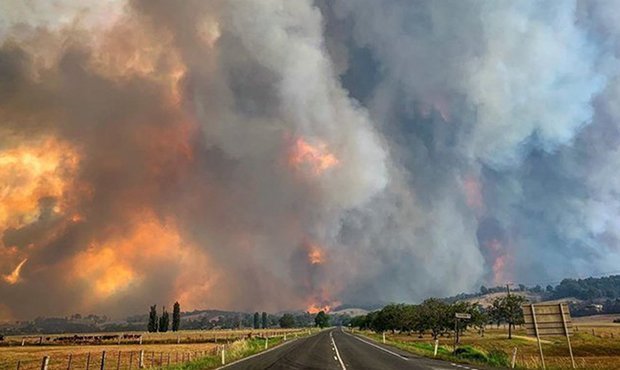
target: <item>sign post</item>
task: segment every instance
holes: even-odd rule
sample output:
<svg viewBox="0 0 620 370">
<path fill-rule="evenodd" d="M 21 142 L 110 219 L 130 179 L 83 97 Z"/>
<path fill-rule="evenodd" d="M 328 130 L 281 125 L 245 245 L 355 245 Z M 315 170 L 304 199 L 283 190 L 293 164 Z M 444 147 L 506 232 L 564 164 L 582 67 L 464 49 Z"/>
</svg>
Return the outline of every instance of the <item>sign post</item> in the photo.
<svg viewBox="0 0 620 370">
<path fill-rule="evenodd" d="M 471 314 L 465 313 L 455 313 L 455 334 L 454 351 L 456 351 L 458 343 L 459 343 L 459 327 L 458 322 L 459 324 L 459 319 L 471 319 Z"/>
<path fill-rule="evenodd" d="M 527 334 L 536 336 L 538 344 L 541 361 L 543 369 L 545 369 L 544 357 L 540 338 L 543 336 L 566 336 L 573 369 L 576 367 L 573 355 L 570 339 L 570 335 L 572 335 L 572 321 L 567 303 L 553 304 L 543 304 L 526 304 L 522 306 Z"/>
</svg>

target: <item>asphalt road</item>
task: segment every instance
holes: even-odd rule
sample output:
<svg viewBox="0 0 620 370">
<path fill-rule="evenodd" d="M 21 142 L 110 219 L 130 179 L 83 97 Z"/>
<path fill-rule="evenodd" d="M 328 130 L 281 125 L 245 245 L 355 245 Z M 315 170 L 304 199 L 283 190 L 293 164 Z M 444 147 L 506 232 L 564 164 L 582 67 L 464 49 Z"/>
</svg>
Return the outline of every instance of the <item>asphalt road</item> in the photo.
<svg viewBox="0 0 620 370">
<path fill-rule="evenodd" d="M 337 329 L 323 331 L 312 336 L 295 340 L 277 347 L 272 350 L 224 367 L 228 370 L 253 369 L 315 369 L 320 370 L 401 369 L 430 370 L 443 370 L 476 369 L 476 367 L 460 365 L 421 357 L 350 334 Z"/>
</svg>

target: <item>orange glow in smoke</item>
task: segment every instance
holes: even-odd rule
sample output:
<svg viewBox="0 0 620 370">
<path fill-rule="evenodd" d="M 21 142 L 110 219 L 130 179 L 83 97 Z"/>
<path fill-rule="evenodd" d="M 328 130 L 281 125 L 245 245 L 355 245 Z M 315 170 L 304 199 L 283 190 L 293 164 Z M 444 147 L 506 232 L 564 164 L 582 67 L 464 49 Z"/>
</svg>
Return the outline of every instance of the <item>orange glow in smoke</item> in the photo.
<svg viewBox="0 0 620 370">
<path fill-rule="evenodd" d="M 320 143 L 313 145 L 301 138 L 298 138 L 294 144 L 289 157 L 289 163 L 294 167 L 300 169 L 306 169 L 315 174 L 318 175 L 335 166 L 339 163 L 337 158 L 327 150 L 327 145 L 323 143 Z"/>
<path fill-rule="evenodd" d="M 27 261 L 28 259 L 26 258 L 22 260 L 10 274 L 2 276 L 3 280 L 9 284 L 13 285 L 20 281 L 20 276 L 21 270 L 24 265 Z"/>
<path fill-rule="evenodd" d="M 325 254 L 324 252 L 319 246 L 315 245 L 311 245 L 309 246 L 308 255 L 308 259 L 310 263 L 314 265 L 319 264 L 323 264 L 325 261 Z"/>
<path fill-rule="evenodd" d="M 185 307 L 194 307 L 194 301 L 204 298 L 211 289 L 213 279 L 216 275 L 214 269 L 210 267 L 207 257 L 203 252 L 193 245 L 184 241 L 178 231 L 173 220 L 162 221 L 151 212 L 145 211 L 139 213 L 129 230 L 110 230 L 111 237 L 101 242 L 92 243 L 88 249 L 76 255 L 72 262 L 72 273 L 69 278 L 75 278 L 92 287 L 93 294 L 85 306 L 93 305 L 102 299 L 108 298 L 118 294 L 126 293 L 140 286 L 150 275 L 164 266 L 182 271 L 175 277 L 173 284 L 176 290 L 170 299 L 187 298 Z M 196 293 L 194 298 L 187 292 Z"/>
<path fill-rule="evenodd" d="M 311 304 L 305 311 L 311 314 L 316 314 L 320 312 L 320 311 L 324 311 L 326 313 L 330 312 L 332 308 L 332 306 L 330 305 L 325 305 L 321 306 L 316 304 Z"/>
<path fill-rule="evenodd" d="M 23 144 L 15 148 L 0 151 L 0 233 L 9 228 L 17 228 L 33 222 L 41 215 L 40 200 L 44 198 L 56 199 L 57 203 L 53 209 L 53 213 L 64 213 L 71 180 L 77 170 L 79 158 L 74 148 L 67 144 L 53 138 L 48 138 L 44 140 Z"/>
</svg>

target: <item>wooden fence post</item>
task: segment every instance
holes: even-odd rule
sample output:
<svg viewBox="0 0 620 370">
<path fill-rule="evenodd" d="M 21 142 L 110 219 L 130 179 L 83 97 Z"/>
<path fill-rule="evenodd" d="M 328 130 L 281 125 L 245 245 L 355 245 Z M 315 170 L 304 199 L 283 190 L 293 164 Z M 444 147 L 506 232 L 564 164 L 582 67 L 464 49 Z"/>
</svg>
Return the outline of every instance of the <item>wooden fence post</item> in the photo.
<svg viewBox="0 0 620 370">
<path fill-rule="evenodd" d="M 437 339 L 435 340 L 434 351 L 434 357 L 436 357 L 438 350 L 439 340 Z"/>
<path fill-rule="evenodd" d="M 86 370 L 88 370 L 90 365 L 90 359 L 91 355 L 90 351 L 87 355 L 86 368 Z"/>
<path fill-rule="evenodd" d="M 140 369 L 144 368 L 144 350 L 140 350 L 139 355 L 139 367 Z"/>
<path fill-rule="evenodd" d="M 133 352 L 130 351 L 129 366 L 129 370 L 131 370 L 132 366 L 133 358 Z"/>
<path fill-rule="evenodd" d="M 513 352 L 513 354 L 511 364 L 511 368 L 515 368 L 516 363 L 517 351 L 517 347 L 514 347 Z"/>
<path fill-rule="evenodd" d="M 72 360 L 72 354 L 70 353 L 68 357 L 67 370 L 71 370 Z"/>
<path fill-rule="evenodd" d="M 100 367 L 100 370 L 105 370 L 106 351 L 102 351 Z"/>
<path fill-rule="evenodd" d="M 224 365 L 225 365 L 225 348 L 223 345 L 221 348 L 221 364 Z"/>
<path fill-rule="evenodd" d="M 48 370 L 49 361 L 50 357 L 48 356 L 44 356 L 42 360 L 41 366 L 41 370 Z"/>
<path fill-rule="evenodd" d="M 160 352 L 160 362 L 159 360 L 160 364 L 159 362 L 160 367 L 163 367 L 163 352 L 164 351 Z"/>
<path fill-rule="evenodd" d="M 154 367 L 154 351 L 152 351 L 151 354 L 151 367 Z"/>
<path fill-rule="evenodd" d="M 20 370 L 21 366 L 21 360 L 19 360 L 17 361 L 16 370 Z"/>
<path fill-rule="evenodd" d="M 170 352 L 168 352 L 167 355 L 167 365 L 169 368 L 170 364 Z"/>
<path fill-rule="evenodd" d="M 120 370 L 121 358 L 121 353 L 122 353 L 119 349 L 117 359 L 117 365 L 116 370 Z"/>
</svg>

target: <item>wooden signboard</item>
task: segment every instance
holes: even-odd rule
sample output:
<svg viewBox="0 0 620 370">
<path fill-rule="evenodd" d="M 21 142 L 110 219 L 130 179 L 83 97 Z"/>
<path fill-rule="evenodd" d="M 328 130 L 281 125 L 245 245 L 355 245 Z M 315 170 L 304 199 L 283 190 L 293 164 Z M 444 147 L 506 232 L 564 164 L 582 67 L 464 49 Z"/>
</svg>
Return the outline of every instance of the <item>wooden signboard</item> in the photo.
<svg viewBox="0 0 620 370">
<path fill-rule="evenodd" d="M 525 304 L 522 306 L 524 317 L 524 322 L 526 329 L 528 335 L 536 336 L 538 343 L 543 370 L 545 367 L 544 359 L 540 337 L 547 336 L 566 336 L 573 368 L 575 368 L 575 364 L 570 341 L 570 337 L 573 333 L 572 321 L 567 303 L 551 304 L 540 303 L 542 304 Z"/>
</svg>

